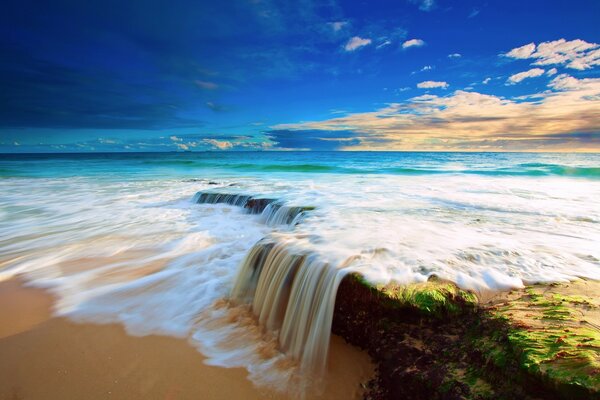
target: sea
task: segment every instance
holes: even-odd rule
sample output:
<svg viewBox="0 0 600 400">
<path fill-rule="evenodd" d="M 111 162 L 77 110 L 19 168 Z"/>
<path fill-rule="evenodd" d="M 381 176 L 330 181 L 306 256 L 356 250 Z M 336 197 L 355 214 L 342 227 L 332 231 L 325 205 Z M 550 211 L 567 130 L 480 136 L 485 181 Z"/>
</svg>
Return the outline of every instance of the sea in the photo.
<svg viewBox="0 0 600 400">
<path fill-rule="evenodd" d="M 186 338 L 214 365 L 247 368 L 254 383 L 281 387 L 304 366 L 322 365 L 338 283 L 347 273 L 358 273 L 374 285 L 420 283 L 437 276 L 479 294 L 508 290 L 539 282 L 564 282 L 580 279 L 600 279 L 600 154 L 518 153 L 342 152 L 262 152 L 35 154 L 0 154 L 0 281 L 18 276 L 30 285 L 46 288 L 56 295 L 55 314 L 86 322 L 123 324 L 131 335 L 159 334 Z M 230 317 L 233 310 L 253 316 L 250 320 Z M 296 370 L 282 368 L 288 358 L 297 363 Z"/>
</svg>

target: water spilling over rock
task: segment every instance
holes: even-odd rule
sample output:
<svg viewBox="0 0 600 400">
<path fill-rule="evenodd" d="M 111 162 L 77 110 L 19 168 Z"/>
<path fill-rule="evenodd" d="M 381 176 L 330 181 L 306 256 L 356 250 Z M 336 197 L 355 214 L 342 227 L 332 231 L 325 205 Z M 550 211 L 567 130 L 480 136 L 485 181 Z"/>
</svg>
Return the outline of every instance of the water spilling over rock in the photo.
<svg viewBox="0 0 600 400">
<path fill-rule="evenodd" d="M 285 242 L 276 241 L 271 238 L 266 238 L 255 244 L 243 262 L 230 297 L 234 302 L 251 304 L 260 325 L 272 332 L 277 332 L 280 349 L 298 361 L 303 371 L 309 373 L 317 373 L 324 370 L 328 351 L 332 319 L 337 289 L 346 272 L 321 261 L 315 254 L 305 253 Z"/>
<path fill-rule="evenodd" d="M 254 197 L 249 195 L 232 193 L 204 192 L 199 192 L 194 196 L 194 201 L 199 204 L 227 204 L 244 208 L 250 214 L 260 214 L 263 222 L 269 226 L 284 225 L 293 225 L 297 224 L 307 211 L 315 210 L 314 207 L 300 206 L 290 206 L 281 201 L 270 198 Z"/>
</svg>

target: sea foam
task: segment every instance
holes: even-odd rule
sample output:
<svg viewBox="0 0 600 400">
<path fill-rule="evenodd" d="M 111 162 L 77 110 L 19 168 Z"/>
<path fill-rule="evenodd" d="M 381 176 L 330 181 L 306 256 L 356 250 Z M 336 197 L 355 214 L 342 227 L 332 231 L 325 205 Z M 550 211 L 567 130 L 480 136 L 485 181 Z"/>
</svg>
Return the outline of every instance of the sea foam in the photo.
<svg viewBox="0 0 600 400">
<path fill-rule="evenodd" d="M 308 254 L 321 265 L 347 272 L 358 272 L 374 283 L 408 283 L 425 281 L 433 275 L 456 282 L 461 287 L 476 291 L 504 290 L 536 282 L 566 281 L 581 278 L 600 279 L 600 181 L 554 176 L 542 177 L 455 173 L 418 175 L 322 173 L 300 174 L 295 172 L 235 174 L 230 171 L 211 171 L 194 180 L 188 174 L 175 178 L 154 173 L 124 179 L 120 176 L 28 177 L 14 177 L 3 180 L 0 196 L 0 280 L 22 274 L 30 283 L 48 288 L 57 295 L 56 313 L 82 321 L 122 323 L 131 335 L 162 334 L 186 338 L 208 357 L 208 364 L 247 367 L 254 382 L 279 385 L 291 379 L 295 364 L 279 348 L 276 341 L 257 326 L 252 330 L 253 312 L 244 302 L 230 304 L 235 282 L 252 248 L 266 236 L 299 254 Z M 232 204 L 197 204 L 193 196 L 197 191 L 219 191 L 275 200 L 255 214 Z M 288 217 L 294 209 L 303 215 L 300 222 Z M 237 338 L 235 347 L 223 342 L 223 338 Z"/>
</svg>

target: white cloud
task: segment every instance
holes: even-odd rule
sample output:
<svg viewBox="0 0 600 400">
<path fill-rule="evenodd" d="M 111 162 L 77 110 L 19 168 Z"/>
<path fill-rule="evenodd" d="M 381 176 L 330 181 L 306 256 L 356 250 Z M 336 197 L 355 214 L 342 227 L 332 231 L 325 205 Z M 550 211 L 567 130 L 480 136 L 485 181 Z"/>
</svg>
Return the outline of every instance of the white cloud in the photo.
<svg viewBox="0 0 600 400">
<path fill-rule="evenodd" d="M 511 75 L 507 80 L 507 84 L 515 84 L 520 82 L 526 79 L 531 78 L 538 77 L 544 74 L 544 70 L 540 68 L 532 68 L 532 69 L 515 74 Z"/>
<path fill-rule="evenodd" d="M 406 41 L 402 44 L 402 48 L 405 49 L 412 47 L 421 47 L 425 45 L 425 43 L 423 40 L 419 39 L 411 39 Z"/>
<path fill-rule="evenodd" d="M 233 143 L 229 141 L 222 141 L 214 139 L 203 139 L 203 142 L 221 150 L 225 150 L 229 149 L 233 147 Z"/>
<path fill-rule="evenodd" d="M 473 9 L 468 16 L 468 18 L 473 18 L 477 16 L 480 12 L 481 11 L 477 9 Z"/>
<path fill-rule="evenodd" d="M 20 146 L 20 143 L 16 141 L 14 141 L 13 144 L 15 146 Z"/>
<path fill-rule="evenodd" d="M 440 88 L 445 89 L 449 87 L 449 85 L 447 82 L 439 81 L 425 81 L 417 84 L 417 88 L 423 89 Z"/>
<path fill-rule="evenodd" d="M 485 78 L 482 82 L 482 84 L 487 84 L 492 80 L 490 79 L 492 78 L 489 77 Z"/>
<path fill-rule="evenodd" d="M 169 137 L 170 139 L 171 140 L 175 142 L 181 142 L 183 139 L 180 138 L 174 135 Z"/>
<path fill-rule="evenodd" d="M 334 22 L 330 22 L 329 24 L 333 30 L 334 32 L 338 32 L 344 28 L 348 23 L 347 21 L 336 21 Z"/>
<path fill-rule="evenodd" d="M 546 65 L 563 65 L 568 68 L 579 70 L 584 70 L 593 68 L 600 65 L 600 45 L 596 43 L 589 43 L 583 40 L 578 39 L 570 41 L 563 39 L 553 41 L 543 42 L 537 45 L 531 43 L 511 50 L 504 56 L 517 59 L 534 59 L 533 65 L 545 66 Z"/>
<path fill-rule="evenodd" d="M 181 150 L 185 150 L 185 151 L 189 150 L 189 149 L 188 145 L 181 143 L 176 143 L 176 146 Z"/>
<path fill-rule="evenodd" d="M 530 43 L 520 47 L 512 49 L 512 50 L 505 54 L 505 56 L 512 58 L 521 59 L 526 59 L 531 57 L 535 50 L 536 46 L 534 43 Z"/>
<path fill-rule="evenodd" d="M 372 43 L 371 39 L 366 38 L 362 38 L 358 36 L 354 36 L 348 41 L 344 47 L 345 51 L 354 51 L 357 49 L 368 45 Z"/>
<path fill-rule="evenodd" d="M 459 53 L 453 53 L 448 55 L 448 58 L 460 58 L 463 56 Z"/>
<path fill-rule="evenodd" d="M 600 78 L 593 79 L 595 78 L 578 79 L 571 76 L 567 74 L 560 74 L 551 81 L 548 85 L 552 89 L 560 91 L 582 91 L 589 87 L 594 87 L 598 90 L 595 95 L 591 96 L 597 101 L 600 100 L 599 92 L 600 94 Z"/>
<path fill-rule="evenodd" d="M 433 68 L 433 67 L 429 65 L 424 66 L 420 71 L 422 72 L 427 71 L 434 69 Z"/>
<path fill-rule="evenodd" d="M 546 72 L 547 77 L 548 76 L 551 76 L 556 75 L 558 71 L 557 70 L 556 68 L 552 68 L 550 69 Z"/>
</svg>

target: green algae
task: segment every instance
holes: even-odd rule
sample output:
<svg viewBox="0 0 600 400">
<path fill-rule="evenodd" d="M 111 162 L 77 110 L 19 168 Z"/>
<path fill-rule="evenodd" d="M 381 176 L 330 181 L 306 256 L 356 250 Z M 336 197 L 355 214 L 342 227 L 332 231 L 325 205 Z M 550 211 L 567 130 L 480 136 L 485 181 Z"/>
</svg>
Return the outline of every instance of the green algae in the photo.
<svg viewBox="0 0 600 400">
<path fill-rule="evenodd" d="M 433 326 L 464 320 L 464 336 L 453 342 L 456 348 L 438 353 L 439 359 L 430 368 L 444 371 L 444 376 L 437 389 L 440 396 L 460 394 L 461 399 L 479 399 L 511 398 L 510 392 L 520 398 L 529 398 L 524 393 L 542 393 L 542 397 L 572 399 L 600 398 L 600 331 L 597 326 L 585 320 L 585 314 L 598 309 L 598 299 L 568 292 L 579 291 L 576 283 L 568 290 L 561 284 L 539 285 L 512 291 L 501 304 L 489 305 L 480 304 L 476 295 L 460 289 L 454 284 L 439 280 L 405 286 L 397 285 L 374 286 L 358 275 L 354 275 L 353 280 L 366 288 L 384 309 L 399 311 L 393 315 L 384 314 L 378 327 L 384 333 L 401 323 L 408 323 L 407 315 L 414 311 L 426 319 L 415 324 L 422 324 L 426 320 Z"/>
<path fill-rule="evenodd" d="M 395 308 L 410 308 L 428 316 L 439 317 L 450 314 L 458 314 L 462 312 L 474 310 L 478 303 L 477 296 L 473 293 L 460 289 L 453 283 L 435 280 L 424 283 L 405 285 L 393 284 L 373 286 L 360 275 L 356 274 L 352 276 L 355 281 L 366 287 L 389 306 Z"/>
<path fill-rule="evenodd" d="M 584 398 L 600 391 L 600 333 L 586 325 L 585 321 L 581 322 L 582 309 L 597 308 L 593 299 L 583 296 L 569 296 L 554 292 L 555 286 L 550 289 L 538 286 L 525 289 L 522 296 L 492 310 L 489 316 L 505 324 L 507 344 L 504 353 L 514 356 L 523 372 L 536 377 L 566 396 Z M 494 348 L 493 344 L 480 342 L 481 349 L 490 354 L 490 359 L 500 367 L 505 365 L 506 361 L 502 354 L 502 345 Z"/>
</svg>

